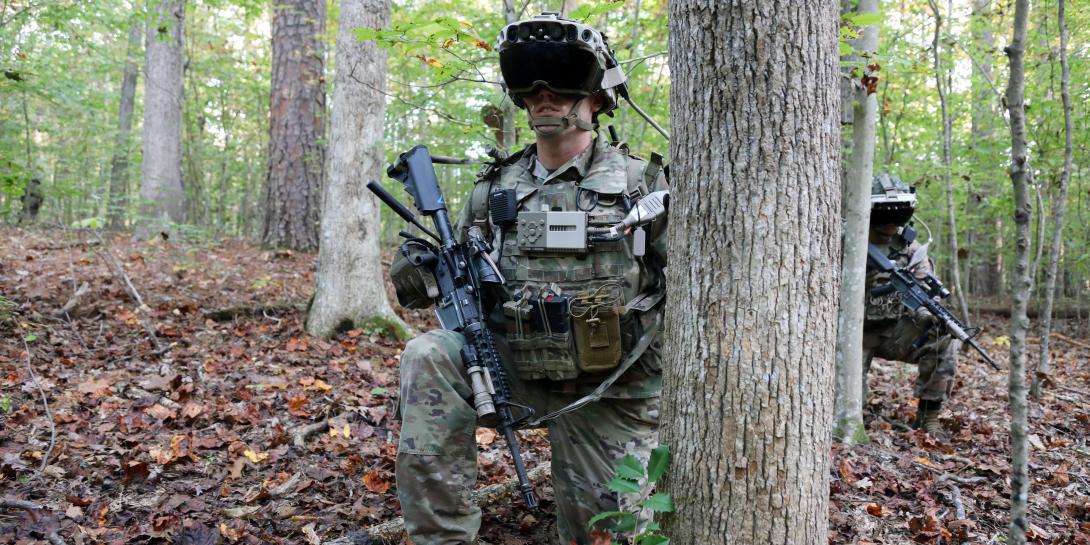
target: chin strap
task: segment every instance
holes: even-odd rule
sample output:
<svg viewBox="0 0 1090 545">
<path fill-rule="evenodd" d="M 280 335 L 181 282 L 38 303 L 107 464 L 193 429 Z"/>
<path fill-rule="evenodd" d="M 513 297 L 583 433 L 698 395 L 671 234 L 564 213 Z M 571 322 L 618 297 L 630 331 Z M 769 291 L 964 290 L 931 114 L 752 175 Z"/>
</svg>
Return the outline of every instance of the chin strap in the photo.
<svg viewBox="0 0 1090 545">
<path fill-rule="evenodd" d="M 557 134 L 572 126 L 588 132 L 596 129 L 596 125 L 583 120 L 579 118 L 577 111 L 584 98 L 580 98 L 572 107 L 567 114 L 561 117 L 556 116 L 530 117 L 529 123 L 532 130 L 541 135 L 546 135 Z"/>
</svg>

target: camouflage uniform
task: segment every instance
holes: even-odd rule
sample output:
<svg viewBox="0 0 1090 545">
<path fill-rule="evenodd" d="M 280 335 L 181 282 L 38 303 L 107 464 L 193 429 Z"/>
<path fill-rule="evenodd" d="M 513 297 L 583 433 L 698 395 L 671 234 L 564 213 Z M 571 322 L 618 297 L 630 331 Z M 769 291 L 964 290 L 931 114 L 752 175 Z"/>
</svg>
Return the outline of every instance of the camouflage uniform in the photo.
<svg viewBox="0 0 1090 545">
<path fill-rule="evenodd" d="M 957 363 L 957 342 L 939 326 L 933 326 L 925 320 L 914 319 L 902 305 L 900 293 L 894 292 L 879 296 L 870 295 L 870 290 L 889 281 L 888 274 L 869 270 L 865 281 L 867 290 L 863 339 L 863 388 L 865 400 L 867 389 L 867 374 L 873 357 L 918 364 L 918 374 L 915 386 L 915 394 L 918 399 L 941 402 L 947 398 L 953 386 Z M 921 281 L 934 270 L 926 253 L 926 249 L 917 242 L 907 243 L 897 235 L 889 246 L 879 246 L 899 268 L 907 267 Z"/>
<path fill-rule="evenodd" d="M 473 224 L 483 227 L 500 251 L 497 262 L 507 282 L 498 298 L 500 304 L 548 289 L 553 293 L 581 294 L 617 285 L 622 306 L 620 336 L 614 340 L 627 354 L 646 331 L 658 326 L 662 289 L 662 269 L 665 265 L 665 219 L 649 224 L 647 255 L 635 258 L 631 239 L 597 244 L 586 254 L 530 252 L 520 250 L 517 225 L 502 228 L 490 223 L 485 196 L 494 188 L 515 189 L 520 210 L 588 211 L 590 223 L 620 221 L 638 196 L 667 186 L 658 164 L 635 159 L 598 137 L 592 146 L 550 174 L 537 163 L 533 146 L 483 173 L 459 221 L 460 234 Z M 470 400 L 471 392 L 459 351 L 465 339 L 457 332 L 431 331 L 409 342 L 401 358 L 401 433 L 396 468 L 398 492 L 409 535 L 416 545 L 475 544 L 481 512 L 469 499 L 477 479 L 476 414 Z M 552 470 L 560 544 L 589 544 L 588 520 L 596 514 L 618 509 L 618 495 L 607 489 L 618 461 L 627 453 L 646 460 L 656 444 L 661 373 L 658 330 L 649 348 L 604 394 L 602 399 L 547 422 L 552 450 Z M 585 371 L 573 332 L 540 331 L 523 322 L 510 319 L 498 303 L 487 318 L 507 365 L 515 401 L 534 407 L 538 416 L 563 407 L 597 387 L 610 370 Z"/>
</svg>

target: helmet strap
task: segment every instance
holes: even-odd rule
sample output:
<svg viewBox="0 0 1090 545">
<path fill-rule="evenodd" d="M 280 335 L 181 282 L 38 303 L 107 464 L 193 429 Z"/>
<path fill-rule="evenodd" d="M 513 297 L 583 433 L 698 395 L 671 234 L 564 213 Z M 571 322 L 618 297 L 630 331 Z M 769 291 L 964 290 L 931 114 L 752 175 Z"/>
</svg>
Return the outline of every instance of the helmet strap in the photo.
<svg viewBox="0 0 1090 545">
<path fill-rule="evenodd" d="M 546 136 L 560 133 L 572 126 L 584 131 L 592 131 L 596 129 L 596 125 L 580 119 L 577 111 L 579 106 L 585 98 L 585 97 L 576 101 L 566 115 L 562 116 L 549 116 L 535 117 L 531 116 L 529 123 L 532 130 L 539 135 Z"/>
</svg>

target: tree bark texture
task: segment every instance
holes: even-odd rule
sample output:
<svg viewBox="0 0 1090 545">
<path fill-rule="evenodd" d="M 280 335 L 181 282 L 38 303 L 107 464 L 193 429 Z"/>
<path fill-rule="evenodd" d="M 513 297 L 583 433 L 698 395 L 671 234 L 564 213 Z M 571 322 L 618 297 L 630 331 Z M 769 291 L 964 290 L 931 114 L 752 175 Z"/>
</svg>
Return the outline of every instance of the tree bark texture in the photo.
<svg viewBox="0 0 1090 545">
<path fill-rule="evenodd" d="M 172 231 L 171 225 L 184 221 L 184 192 L 182 184 L 182 127 L 185 0 L 160 0 L 149 4 L 152 15 L 148 22 L 145 49 L 145 73 L 143 158 L 141 192 L 140 217 L 134 236 L 140 240 Z"/>
<path fill-rule="evenodd" d="M 307 329 L 310 334 L 326 337 L 346 323 L 361 325 L 369 319 L 378 317 L 388 322 L 400 322 L 387 300 L 380 249 L 381 227 L 377 200 L 365 186 L 366 180 L 379 179 L 383 174 L 382 140 L 385 109 L 386 50 L 377 47 L 374 41 L 360 42 L 353 36 L 356 28 L 386 28 L 390 20 L 390 0 L 342 0 L 338 26 L 328 174 L 323 190 L 322 219 L 315 294 L 308 316 Z"/>
<path fill-rule="evenodd" d="M 973 42 L 971 48 L 977 70 L 971 79 L 972 108 L 971 113 L 971 134 L 972 160 L 976 166 L 973 170 L 977 172 L 988 172 L 994 165 L 994 157 L 986 149 L 994 136 L 996 122 L 995 99 L 991 81 L 994 63 L 993 49 L 995 44 L 994 34 L 992 30 L 992 0 L 974 0 L 970 26 Z M 980 294 L 994 295 L 1003 299 L 1006 289 L 1003 279 L 1002 244 L 1002 215 L 995 210 L 1001 186 L 997 181 L 1000 172 L 995 168 L 995 176 L 986 173 L 981 180 L 972 180 L 977 187 L 974 202 L 985 203 L 984 213 L 994 218 L 991 222 L 995 228 L 982 230 L 977 234 L 985 243 L 980 245 L 986 248 L 977 263 L 982 272 L 976 282 Z M 971 293 L 973 288 L 966 286 Z"/>
<path fill-rule="evenodd" d="M 265 194 L 265 213 L 262 240 L 266 245 L 308 250 L 318 249 L 321 188 L 325 158 L 324 133 L 325 97 L 323 70 L 324 56 L 322 36 L 325 26 L 326 0 L 274 0 L 272 32 L 272 81 L 270 111 L 270 136 Z"/>
<path fill-rule="evenodd" d="M 1060 36 L 1061 96 L 1064 116 L 1065 134 L 1065 144 L 1064 165 L 1061 173 L 1059 193 L 1053 205 L 1053 226 L 1046 280 L 1043 316 L 1040 325 L 1041 344 L 1039 362 L 1031 386 L 1032 398 L 1037 399 L 1040 394 L 1041 379 L 1049 374 L 1050 370 L 1049 338 L 1057 279 L 1057 275 L 1062 246 L 1062 240 L 1065 211 L 1068 197 L 1070 176 L 1073 165 L 1073 124 L 1069 90 L 1070 82 L 1070 69 L 1067 56 L 1067 47 L 1068 39 L 1065 12 L 1065 0 L 1058 0 L 1058 23 Z"/>
<path fill-rule="evenodd" d="M 144 27 L 142 21 L 136 21 L 130 28 L 126 53 L 128 57 L 123 70 L 118 119 L 118 124 L 111 164 L 108 207 L 108 226 L 112 229 L 121 229 L 124 220 L 128 189 L 129 176 L 128 163 L 129 147 L 137 79 L 137 65 L 135 59 L 139 49 Z"/>
<path fill-rule="evenodd" d="M 677 543 L 826 545 L 827 538 L 828 471 L 833 403 L 834 353 L 839 288 L 840 204 L 837 5 L 820 1 L 721 2 L 671 1 L 669 17 L 673 169 L 669 238 L 671 266 L 667 268 L 662 439 L 673 451 L 673 463 L 663 487 L 674 496 L 677 513 L 664 520 L 666 534 Z"/>
<path fill-rule="evenodd" d="M 1009 171 L 1015 198 L 1014 218 L 1016 229 L 1015 259 L 1012 286 L 1013 301 L 1011 315 L 1009 379 L 1008 388 L 1011 416 L 1011 519 L 1006 543 L 1021 545 L 1025 544 L 1026 514 L 1029 483 L 1028 477 L 1028 453 L 1026 437 L 1027 413 L 1024 378 L 1026 366 L 1026 336 L 1028 328 L 1027 308 L 1031 282 L 1029 271 L 1030 219 L 1031 212 L 1028 190 L 1028 165 L 1024 101 L 1024 57 L 1029 6 L 1027 0 L 1016 0 L 1012 41 L 1006 49 L 1010 65 L 1010 74 L 1006 95 L 1011 131 L 1011 165 Z"/>
<path fill-rule="evenodd" d="M 873 175 L 877 105 L 878 65 L 869 61 L 878 49 L 878 24 L 864 28 L 854 47 L 863 53 L 864 68 L 854 71 L 849 79 L 853 88 L 850 102 L 842 105 L 842 109 L 853 111 L 852 144 L 842 190 L 843 247 L 836 359 L 836 391 L 834 437 L 845 444 L 868 442 L 861 410 L 864 404 L 862 383 L 867 379 L 863 374 L 862 347 L 865 285 L 870 209 L 870 197 Z M 878 0 L 859 0 L 858 13 L 878 13 Z"/>
</svg>

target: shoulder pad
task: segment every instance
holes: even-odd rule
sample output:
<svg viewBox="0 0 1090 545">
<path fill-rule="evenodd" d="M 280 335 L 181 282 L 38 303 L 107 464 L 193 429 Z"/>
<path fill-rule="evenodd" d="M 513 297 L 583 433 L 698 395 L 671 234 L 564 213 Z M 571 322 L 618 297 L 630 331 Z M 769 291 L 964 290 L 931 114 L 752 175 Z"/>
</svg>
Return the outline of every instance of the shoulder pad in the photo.
<svg viewBox="0 0 1090 545">
<path fill-rule="evenodd" d="M 493 160 L 485 163 L 478 173 L 476 182 L 489 181 L 493 181 L 502 168 L 516 163 L 524 154 L 529 146 L 517 151 L 509 155 L 504 152 L 493 147 L 489 149 L 488 154 Z"/>
</svg>

